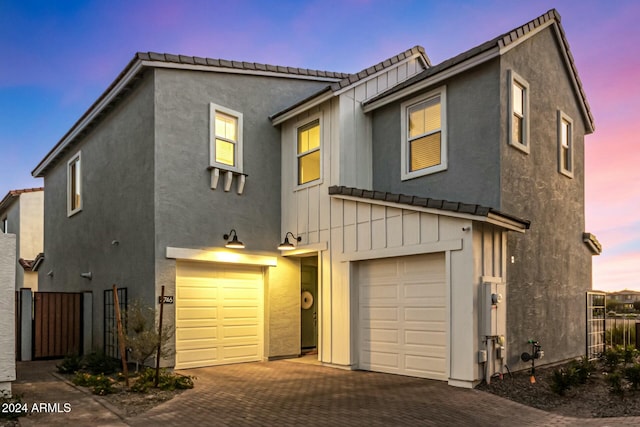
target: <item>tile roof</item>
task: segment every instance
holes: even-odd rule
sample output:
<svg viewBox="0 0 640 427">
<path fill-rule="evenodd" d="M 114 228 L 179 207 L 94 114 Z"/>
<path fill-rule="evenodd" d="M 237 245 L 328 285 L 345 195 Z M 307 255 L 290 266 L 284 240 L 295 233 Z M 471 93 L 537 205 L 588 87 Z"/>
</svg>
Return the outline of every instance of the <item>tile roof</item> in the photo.
<svg viewBox="0 0 640 427">
<path fill-rule="evenodd" d="M 157 62 L 157 67 L 207 69 L 232 72 L 241 72 L 251 74 L 266 74 L 287 76 L 295 78 L 308 79 L 333 82 L 346 78 L 351 74 L 344 73 L 248 62 L 151 52 L 138 52 L 116 78 L 37 165 L 32 172 L 33 176 L 42 177 L 51 164 L 55 164 L 62 154 L 67 151 L 77 138 L 82 136 L 87 128 L 100 119 L 101 115 L 115 104 L 119 99 L 140 77 L 147 67 L 153 68 Z"/>
<path fill-rule="evenodd" d="M 428 198 L 373 190 L 366 190 L 343 186 L 331 186 L 329 189 L 329 195 L 337 195 L 350 196 L 365 199 L 375 200 L 440 210 L 486 217 L 490 214 L 497 215 L 522 224 L 524 228 L 528 229 L 531 222 L 499 211 L 489 207 L 473 204 Z"/>
<path fill-rule="evenodd" d="M 232 69 L 259 72 L 268 72 L 280 74 L 336 79 L 345 79 L 351 75 L 346 73 L 292 67 L 249 62 L 191 56 L 169 54 L 165 53 L 147 52 L 137 52 L 134 58 L 143 61 L 168 63 L 188 65 L 196 65 L 208 67 Z"/>
<path fill-rule="evenodd" d="M 38 187 L 34 188 L 31 188 L 14 190 L 10 190 L 4 197 L 0 202 L 0 212 L 5 210 L 18 198 L 20 194 L 34 192 L 42 191 L 45 189 L 42 187 Z"/>
<path fill-rule="evenodd" d="M 501 50 L 518 41 L 527 37 L 527 35 L 536 29 L 552 21 L 556 23 L 565 52 L 582 101 L 584 105 L 587 118 L 593 131 L 594 128 L 594 120 L 572 55 L 563 29 L 560 23 L 561 19 L 559 13 L 554 9 L 553 9 L 521 26 L 502 34 L 499 36 L 429 68 L 411 78 L 364 102 L 363 106 L 373 103 L 392 94 L 396 93 L 416 83 L 436 75 L 480 54 L 484 53 L 492 49 L 496 48 Z"/>
<path fill-rule="evenodd" d="M 270 116 L 269 119 L 273 121 L 275 119 L 305 103 L 329 91 L 336 92 L 358 82 L 387 68 L 399 62 L 409 58 L 417 54 L 421 56 L 427 68 L 431 66 L 431 62 L 422 46 L 417 45 L 409 49 L 380 62 L 357 73 L 348 75 L 340 81 L 333 83 L 292 105 Z"/>
</svg>

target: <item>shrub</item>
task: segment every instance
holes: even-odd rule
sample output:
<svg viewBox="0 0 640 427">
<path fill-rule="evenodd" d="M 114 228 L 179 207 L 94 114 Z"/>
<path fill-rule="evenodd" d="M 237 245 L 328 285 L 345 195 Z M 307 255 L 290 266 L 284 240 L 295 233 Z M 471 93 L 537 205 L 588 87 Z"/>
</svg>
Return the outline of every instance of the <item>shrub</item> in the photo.
<svg viewBox="0 0 640 427">
<path fill-rule="evenodd" d="M 126 346 L 131 349 L 131 359 L 141 365 L 145 365 L 146 361 L 156 354 L 159 341 L 161 345 L 161 357 L 166 357 L 172 354 L 167 345 L 173 335 L 173 328 L 169 325 L 163 326 L 161 339 L 159 335 L 155 319 L 155 309 L 145 306 L 139 301 L 134 301 L 127 309 L 125 314 L 126 320 L 126 331 L 125 338 Z"/>
<path fill-rule="evenodd" d="M 95 352 L 91 353 L 84 358 L 83 363 L 84 368 L 91 374 L 110 374 L 115 373 L 121 363 L 116 359 L 110 357 L 101 352 Z"/>
<path fill-rule="evenodd" d="M 622 360 L 623 360 L 622 349 L 621 347 L 612 347 L 606 349 L 602 355 L 603 361 L 606 367 L 611 371 L 615 370 Z"/>
<path fill-rule="evenodd" d="M 99 395 L 103 395 L 110 394 L 115 392 L 113 385 L 115 381 L 109 377 L 102 374 L 97 375 L 93 375 L 88 373 L 77 372 L 75 376 L 72 381 L 75 385 L 86 387 L 91 389 L 93 393 Z"/>
<path fill-rule="evenodd" d="M 621 345 L 626 342 L 635 342 L 635 327 L 631 327 L 627 325 L 618 325 L 606 330 L 605 336 L 605 343 L 610 346 Z"/>
<path fill-rule="evenodd" d="M 566 368 L 562 368 L 554 370 L 552 375 L 550 387 L 552 391 L 562 396 L 564 396 L 567 390 L 576 383 L 576 372 L 575 368 L 570 367 Z"/>
<path fill-rule="evenodd" d="M 78 355 L 67 355 L 62 361 L 59 365 L 56 365 L 58 372 L 64 374 L 69 374 L 74 373 L 80 370 L 82 366 L 82 358 Z"/>
<path fill-rule="evenodd" d="M 623 375 L 619 372 L 614 372 L 607 376 L 607 381 L 609 384 L 611 392 L 618 395 L 622 395 L 624 393 L 623 382 Z"/>
<path fill-rule="evenodd" d="M 633 389 L 637 391 L 640 386 L 640 364 L 636 363 L 632 366 L 625 368 L 625 378 L 630 382 Z"/>
<path fill-rule="evenodd" d="M 633 346 L 629 345 L 624 348 L 622 352 L 623 358 L 625 364 L 633 363 L 635 360 L 638 354 L 638 350 Z"/>
<path fill-rule="evenodd" d="M 585 384 L 587 381 L 596 370 L 596 364 L 588 359 L 588 357 L 584 356 L 579 360 L 573 361 L 570 366 L 572 366 L 575 370 L 575 382 L 581 384 Z"/>
<path fill-rule="evenodd" d="M 194 377 L 181 375 L 169 372 L 165 369 L 160 369 L 159 376 L 158 389 L 172 391 L 178 389 L 191 389 L 194 385 L 193 381 Z M 155 369 L 147 368 L 140 373 L 135 382 L 131 387 L 131 391 L 143 393 L 154 386 L 155 376 Z"/>
</svg>

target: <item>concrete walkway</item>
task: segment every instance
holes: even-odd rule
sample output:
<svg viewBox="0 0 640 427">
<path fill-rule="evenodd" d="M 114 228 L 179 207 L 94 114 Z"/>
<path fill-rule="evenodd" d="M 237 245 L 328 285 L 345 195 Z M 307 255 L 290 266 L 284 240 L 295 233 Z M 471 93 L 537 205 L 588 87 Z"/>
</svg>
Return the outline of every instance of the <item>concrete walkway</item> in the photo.
<svg viewBox="0 0 640 427">
<path fill-rule="evenodd" d="M 451 387 L 442 382 L 369 372 L 340 370 L 298 361 L 258 362 L 181 371 L 181 373 L 197 377 L 195 388 L 184 392 L 173 399 L 141 415 L 123 420 L 94 398 L 52 375 L 56 363 L 48 362 L 22 362 L 18 369 L 18 382 L 14 384 L 14 392 L 22 395 L 25 402 L 70 403 L 71 412 L 35 414 L 20 418 L 20 426 L 40 425 L 59 426 L 72 424 L 82 426 L 189 426 L 290 426 L 303 424 L 309 426 L 551 426 L 640 426 L 640 417 L 589 419 L 563 417 L 525 406 L 484 392 Z"/>
</svg>

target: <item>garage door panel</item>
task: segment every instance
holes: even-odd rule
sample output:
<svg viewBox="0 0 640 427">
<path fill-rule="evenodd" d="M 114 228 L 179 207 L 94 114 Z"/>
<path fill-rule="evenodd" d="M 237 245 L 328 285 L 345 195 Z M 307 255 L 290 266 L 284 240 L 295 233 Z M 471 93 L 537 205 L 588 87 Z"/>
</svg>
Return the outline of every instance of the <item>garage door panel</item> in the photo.
<svg viewBox="0 0 640 427">
<path fill-rule="evenodd" d="M 436 322 L 441 321 L 446 318 L 446 311 L 444 308 L 424 307 L 409 307 L 404 309 L 403 314 L 403 319 L 406 321 L 419 321 Z"/>
<path fill-rule="evenodd" d="M 262 359 L 263 339 L 263 281 L 261 268 L 257 267 L 223 265 L 204 263 L 178 262 L 176 280 L 176 369 L 217 365 L 237 362 L 258 361 Z"/>
<path fill-rule="evenodd" d="M 223 329 L 225 339 L 231 338 L 254 339 L 259 333 L 257 324 L 250 325 L 226 326 Z"/>
<path fill-rule="evenodd" d="M 363 297 L 373 302 L 379 299 L 386 301 L 390 299 L 396 299 L 398 295 L 398 288 L 397 284 L 389 284 L 385 285 L 373 285 L 363 289 Z"/>
<path fill-rule="evenodd" d="M 442 283 L 434 282 L 436 283 L 405 283 L 403 289 L 405 298 L 445 298 L 442 287 Z"/>
<path fill-rule="evenodd" d="M 362 331 L 362 338 L 365 343 L 375 342 L 376 343 L 390 343 L 397 344 L 399 341 L 399 334 L 397 330 L 391 329 L 372 329 L 364 328 Z"/>
<path fill-rule="evenodd" d="M 359 262 L 358 270 L 360 368 L 377 371 L 437 379 L 446 379 L 447 363 L 447 324 L 445 258 L 443 253 L 425 255 L 393 258 Z"/>
</svg>

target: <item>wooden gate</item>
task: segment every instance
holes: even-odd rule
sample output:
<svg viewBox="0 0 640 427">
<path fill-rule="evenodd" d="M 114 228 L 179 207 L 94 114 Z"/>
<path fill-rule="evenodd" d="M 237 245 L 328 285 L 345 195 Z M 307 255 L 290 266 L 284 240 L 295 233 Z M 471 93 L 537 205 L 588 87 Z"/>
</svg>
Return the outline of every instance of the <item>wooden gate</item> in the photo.
<svg viewBox="0 0 640 427">
<path fill-rule="evenodd" d="M 82 347 L 81 343 L 82 331 L 82 293 L 43 292 L 34 292 L 33 341 L 33 359 L 62 357 L 73 354 L 79 355 Z"/>
</svg>

